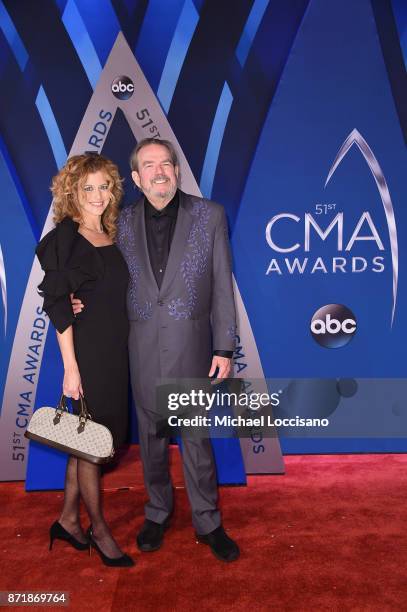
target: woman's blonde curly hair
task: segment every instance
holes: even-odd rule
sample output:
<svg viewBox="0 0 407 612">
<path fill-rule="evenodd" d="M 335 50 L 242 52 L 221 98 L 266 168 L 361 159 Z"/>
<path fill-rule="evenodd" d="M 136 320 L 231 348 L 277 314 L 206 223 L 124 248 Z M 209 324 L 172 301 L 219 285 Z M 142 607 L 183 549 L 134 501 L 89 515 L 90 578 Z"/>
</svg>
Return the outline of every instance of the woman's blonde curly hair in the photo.
<svg viewBox="0 0 407 612">
<path fill-rule="evenodd" d="M 99 171 L 106 173 L 109 189 L 110 201 L 102 216 L 102 226 L 111 240 L 115 240 L 116 230 L 116 222 L 119 211 L 119 205 L 123 194 L 122 181 L 117 166 L 110 160 L 104 156 L 92 153 L 87 153 L 80 155 L 76 155 L 69 158 L 64 166 L 52 180 L 51 191 L 53 195 L 53 203 L 54 223 L 58 223 L 68 216 L 79 224 L 82 220 L 82 215 L 78 197 L 79 191 L 85 183 L 88 175 Z"/>
</svg>

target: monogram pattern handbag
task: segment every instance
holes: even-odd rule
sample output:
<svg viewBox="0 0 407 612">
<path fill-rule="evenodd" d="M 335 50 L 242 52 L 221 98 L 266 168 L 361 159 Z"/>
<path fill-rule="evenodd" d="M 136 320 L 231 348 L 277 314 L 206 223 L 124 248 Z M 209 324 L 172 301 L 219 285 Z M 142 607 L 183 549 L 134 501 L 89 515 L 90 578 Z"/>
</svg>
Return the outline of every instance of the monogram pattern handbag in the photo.
<svg viewBox="0 0 407 612">
<path fill-rule="evenodd" d="M 93 421 L 91 416 L 87 409 L 85 399 L 80 395 L 81 410 L 79 415 L 71 414 L 67 408 L 65 397 L 63 393 L 56 409 L 51 407 L 42 407 L 34 412 L 25 433 L 25 437 L 63 451 L 69 454 L 96 464 L 108 463 L 113 458 L 114 452 L 112 434 L 108 428 Z"/>
</svg>

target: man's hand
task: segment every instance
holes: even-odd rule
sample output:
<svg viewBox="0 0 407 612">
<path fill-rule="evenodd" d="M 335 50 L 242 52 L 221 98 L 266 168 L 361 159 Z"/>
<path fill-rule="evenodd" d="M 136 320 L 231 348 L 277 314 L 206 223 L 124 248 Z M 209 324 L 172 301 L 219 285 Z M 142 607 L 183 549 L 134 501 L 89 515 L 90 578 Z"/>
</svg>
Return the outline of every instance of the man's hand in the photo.
<svg viewBox="0 0 407 612">
<path fill-rule="evenodd" d="M 231 370 L 231 359 L 224 357 L 214 355 L 212 361 L 211 367 L 208 376 L 211 377 L 213 376 L 218 367 L 218 373 L 216 377 L 218 379 L 228 378 Z"/>
<path fill-rule="evenodd" d="M 84 306 L 82 302 L 77 298 L 75 298 L 73 293 L 70 294 L 71 303 L 74 315 L 76 316 L 78 314 L 83 310 Z"/>
</svg>

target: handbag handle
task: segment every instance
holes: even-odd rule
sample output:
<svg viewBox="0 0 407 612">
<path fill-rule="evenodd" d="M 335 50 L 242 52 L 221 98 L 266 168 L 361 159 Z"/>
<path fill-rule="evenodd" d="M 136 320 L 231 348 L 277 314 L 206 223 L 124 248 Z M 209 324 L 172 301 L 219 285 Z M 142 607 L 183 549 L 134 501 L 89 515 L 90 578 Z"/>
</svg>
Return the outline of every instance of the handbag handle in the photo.
<svg viewBox="0 0 407 612">
<path fill-rule="evenodd" d="M 81 407 L 79 415 L 79 419 L 78 434 L 84 431 L 87 420 L 93 420 L 87 408 L 86 402 L 84 397 L 80 394 L 79 398 Z M 63 412 L 69 412 L 67 407 L 66 396 L 62 393 L 56 409 L 56 413 L 53 422 L 55 426 L 60 422 Z"/>
</svg>

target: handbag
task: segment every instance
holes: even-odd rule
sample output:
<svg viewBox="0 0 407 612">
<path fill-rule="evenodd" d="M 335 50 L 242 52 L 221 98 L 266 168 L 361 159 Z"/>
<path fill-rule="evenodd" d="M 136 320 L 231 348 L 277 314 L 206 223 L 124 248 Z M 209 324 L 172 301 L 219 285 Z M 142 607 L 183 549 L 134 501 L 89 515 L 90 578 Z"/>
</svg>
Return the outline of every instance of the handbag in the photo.
<svg viewBox="0 0 407 612">
<path fill-rule="evenodd" d="M 72 414 L 67 410 L 66 397 L 62 394 L 59 402 L 56 408 L 50 407 L 41 407 L 34 412 L 25 433 L 25 437 L 65 452 L 95 464 L 101 464 L 109 462 L 114 456 L 113 438 L 109 429 L 103 425 L 94 422 L 87 408 L 84 397 L 80 396 L 81 409 L 79 415 Z"/>
</svg>

